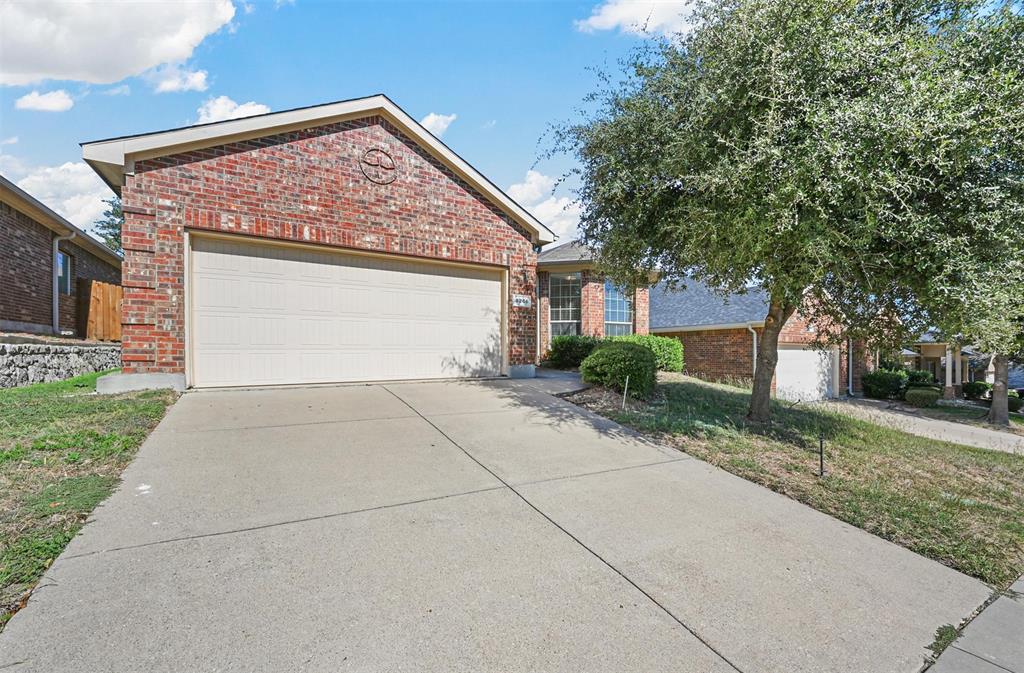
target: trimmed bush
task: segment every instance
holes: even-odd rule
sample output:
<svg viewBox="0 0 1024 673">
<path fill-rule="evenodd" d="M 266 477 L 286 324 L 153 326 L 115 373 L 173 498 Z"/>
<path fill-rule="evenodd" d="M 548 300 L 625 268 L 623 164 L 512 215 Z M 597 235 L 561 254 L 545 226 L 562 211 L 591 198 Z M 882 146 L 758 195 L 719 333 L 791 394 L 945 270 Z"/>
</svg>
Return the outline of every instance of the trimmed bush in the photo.
<svg viewBox="0 0 1024 673">
<path fill-rule="evenodd" d="M 929 371 L 923 370 L 910 370 L 907 372 L 908 376 L 908 380 L 907 382 L 909 386 L 922 385 L 931 385 L 935 383 L 933 375 Z"/>
<path fill-rule="evenodd" d="M 566 369 L 579 367 L 584 359 L 592 353 L 601 340 L 597 337 L 574 335 L 563 335 L 552 338 L 550 349 L 545 359 L 552 367 Z"/>
<path fill-rule="evenodd" d="M 929 387 L 912 387 L 907 390 L 905 396 L 906 402 L 912 406 L 921 408 L 935 406 L 940 396 L 939 391 Z"/>
<path fill-rule="evenodd" d="M 625 388 L 627 377 L 629 382 L 628 394 L 639 399 L 648 397 L 655 387 L 657 366 L 655 356 L 649 348 L 633 343 L 621 341 L 607 341 L 589 355 L 580 365 L 580 371 L 584 382 L 605 386 L 621 392 Z"/>
<path fill-rule="evenodd" d="M 975 381 L 973 382 L 967 382 L 963 383 L 962 388 L 964 396 L 968 399 L 974 400 L 978 400 L 986 396 L 986 395 L 992 388 L 991 384 L 980 381 Z"/>
<path fill-rule="evenodd" d="M 684 365 L 683 343 L 677 339 L 652 335 L 633 335 L 610 337 L 611 341 L 634 343 L 645 347 L 652 351 L 655 357 L 658 371 L 682 372 Z"/>
<path fill-rule="evenodd" d="M 906 386 L 908 375 L 906 370 L 880 370 L 863 374 L 862 380 L 864 392 L 867 397 L 877 399 L 894 399 L 899 397 Z"/>
<path fill-rule="evenodd" d="M 1019 412 L 1024 406 L 1024 400 L 1022 400 L 1019 394 L 1014 390 L 1010 390 L 1008 393 L 1008 410 L 1011 412 Z"/>
</svg>

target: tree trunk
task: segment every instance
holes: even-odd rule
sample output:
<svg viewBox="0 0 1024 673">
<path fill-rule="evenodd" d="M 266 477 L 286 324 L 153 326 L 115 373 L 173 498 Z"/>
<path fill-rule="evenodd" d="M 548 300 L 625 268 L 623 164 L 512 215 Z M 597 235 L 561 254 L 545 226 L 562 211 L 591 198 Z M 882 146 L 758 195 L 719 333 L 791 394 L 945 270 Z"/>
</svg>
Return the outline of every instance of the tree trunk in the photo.
<svg viewBox="0 0 1024 673">
<path fill-rule="evenodd" d="M 778 359 L 778 345 L 779 335 L 784 324 L 795 311 L 795 306 L 784 305 L 773 300 L 770 305 L 763 329 L 759 337 L 757 359 L 755 366 L 753 387 L 747 419 L 753 422 L 763 423 L 770 420 L 771 412 L 770 402 L 771 398 L 771 387 Z"/>
<path fill-rule="evenodd" d="M 1008 412 L 1008 359 L 1005 354 L 993 354 L 994 376 L 994 382 L 992 391 L 992 402 L 988 417 L 988 422 L 993 424 L 1009 426 L 1010 422 Z"/>
</svg>

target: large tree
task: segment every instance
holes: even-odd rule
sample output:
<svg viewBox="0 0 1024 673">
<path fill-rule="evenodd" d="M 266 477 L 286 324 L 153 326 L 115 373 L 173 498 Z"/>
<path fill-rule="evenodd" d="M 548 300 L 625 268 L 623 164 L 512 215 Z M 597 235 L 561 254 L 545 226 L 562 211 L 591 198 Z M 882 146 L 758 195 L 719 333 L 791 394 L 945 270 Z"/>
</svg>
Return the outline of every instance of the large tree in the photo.
<svg viewBox="0 0 1024 673">
<path fill-rule="evenodd" d="M 863 0 L 703 0 L 695 4 L 691 31 L 634 54 L 624 76 L 593 95 L 581 121 L 559 127 L 555 148 L 577 156 L 582 240 L 598 248 L 602 266 L 620 281 L 642 285 L 651 269 L 672 283 L 694 277 L 725 293 L 760 285 L 770 299 L 760 340 L 749 419 L 765 422 L 770 416 L 770 393 L 782 325 L 798 308 L 817 324 L 823 339 L 840 339 L 835 326 L 842 325 L 846 335 L 889 345 L 933 322 L 933 312 L 920 299 L 948 268 L 945 250 L 999 241 L 965 196 L 974 190 L 971 181 L 991 173 L 1019 173 L 1020 166 L 998 166 L 990 151 L 1024 129 L 1024 101 L 1019 63 L 1019 7 L 1014 3 Z"/>
</svg>

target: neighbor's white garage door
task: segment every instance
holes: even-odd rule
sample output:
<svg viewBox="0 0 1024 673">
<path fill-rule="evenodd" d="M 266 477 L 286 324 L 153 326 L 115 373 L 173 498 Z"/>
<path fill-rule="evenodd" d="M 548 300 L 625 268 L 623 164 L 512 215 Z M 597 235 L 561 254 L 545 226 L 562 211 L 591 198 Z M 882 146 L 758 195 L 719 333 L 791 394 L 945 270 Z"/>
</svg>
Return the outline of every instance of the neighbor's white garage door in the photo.
<svg viewBox="0 0 1024 673">
<path fill-rule="evenodd" d="M 501 372 L 501 276 L 499 271 L 422 263 L 399 258 L 362 256 L 332 251 L 192 236 L 190 298 L 190 336 L 192 385 L 199 387 L 290 384 L 496 375 Z"/>
<path fill-rule="evenodd" d="M 834 374 L 835 355 L 833 351 L 824 351 L 793 347 L 779 346 L 779 358 L 776 371 L 776 394 L 778 398 L 794 401 L 806 401 L 823 399 L 832 395 L 835 388 Z"/>
</svg>

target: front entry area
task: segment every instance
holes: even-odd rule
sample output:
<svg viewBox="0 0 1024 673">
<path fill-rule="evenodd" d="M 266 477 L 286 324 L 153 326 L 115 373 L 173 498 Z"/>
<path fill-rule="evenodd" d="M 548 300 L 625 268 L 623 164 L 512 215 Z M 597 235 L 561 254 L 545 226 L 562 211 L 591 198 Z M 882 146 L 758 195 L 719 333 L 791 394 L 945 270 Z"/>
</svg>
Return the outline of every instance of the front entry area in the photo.
<svg viewBox="0 0 1024 673">
<path fill-rule="evenodd" d="M 242 237 L 190 236 L 187 344 L 192 387 L 248 386 L 493 376 L 503 372 L 503 271 L 498 269 L 420 261 L 398 256 L 357 254 L 319 247 L 256 242 Z"/>
</svg>

